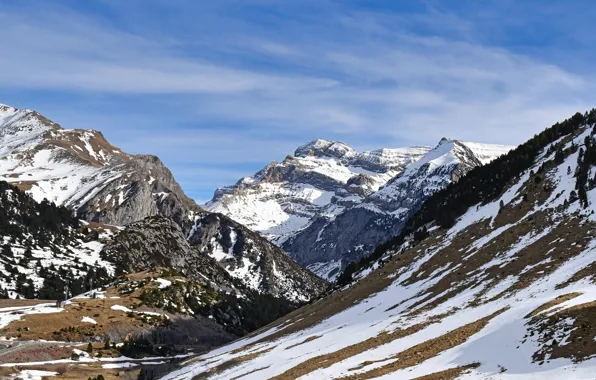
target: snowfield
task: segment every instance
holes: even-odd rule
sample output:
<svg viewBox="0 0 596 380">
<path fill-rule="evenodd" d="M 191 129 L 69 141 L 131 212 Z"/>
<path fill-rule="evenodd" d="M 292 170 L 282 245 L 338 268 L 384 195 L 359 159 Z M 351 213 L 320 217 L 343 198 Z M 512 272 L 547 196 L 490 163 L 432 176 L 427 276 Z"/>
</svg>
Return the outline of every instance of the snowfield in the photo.
<svg viewBox="0 0 596 380">
<path fill-rule="evenodd" d="M 11 322 L 16 321 L 21 319 L 27 315 L 36 314 L 40 314 L 55 313 L 62 312 L 65 308 L 57 308 L 54 303 L 43 303 L 35 305 L 29 306 L 10 307 L 4 308 L 0 308 L 0 329 L 8 326 Z"/>
</svg>

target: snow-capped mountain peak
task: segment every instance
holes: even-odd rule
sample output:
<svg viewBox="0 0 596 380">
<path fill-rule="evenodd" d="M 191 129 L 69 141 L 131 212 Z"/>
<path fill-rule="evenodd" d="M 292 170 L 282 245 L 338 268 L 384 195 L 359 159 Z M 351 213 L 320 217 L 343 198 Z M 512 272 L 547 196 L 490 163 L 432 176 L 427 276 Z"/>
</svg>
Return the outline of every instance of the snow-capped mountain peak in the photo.
<svg viewBox="0 0 596 380">
<path fill-rule="evenodd" d="M 302 157 L 313 156 L 322 158 L 327 157 L 340 159 L 353 157 L 357 153 L 354 149 L 347 145 L 341 142 L 321 139 L 317 139 L 312 141 L 297 148 L 294 154 L 295 157 Z"/>
<path fill-rule="evenodd" d="M 227 188 L 219 189 L 205 208 L 224 214 L 256 231 L 260 232 L 289 252 L 295 260 L 324 277 L 329 279 L 349 262 L 359 258 L 399 230 L 409 215 L 431 194 L 457 180 L 469 170 L 491 160 L 508 151 L 512 147 L 464 142 L 443 137 L 434 148 L 424 146 L 392 149 L 384 148 L 360 153 L 344 143 L 319 139 L 300 146 L 294 156 L 289 156 L 282 162 L 272 162 L 260 171 Z"/>
<path fill-rule="evenodd" d="M 220 263 L 233 277 L 237 277 L 251 289 L 293 301 L 309 299 L 325 288 L 325 283 L 291 261 L 283 251 L 262 237 L 244 228 L 222 214 L 213 219 L 213 214 L 204 211 L 191 199 L 187 197 L 168 168 L 155 155 L 129 154 L 110 144 L 98 130 L 65 129 L 34 111 L 3 106 L 0 110 L 0 181 L 5 181 L 23 190 L 38 203 L 45 199 L 60 206 L 65 206 L 76 213 L 77 217 L 87 221 L 123 227 L 137 222 L 146 227 L 154 222 L 159 235 L 159 226 L 170 224 L 179 226 L 181 239 L 189 238 L 193 246 L 199 247 L 202 255 L 217 256 L 217 248 L 223 236 L 228 236 L 222 229 L 232 229 L 239 238 L 233 249 L 237 263 Z M 156 217 L 152 222 L 146 220 L 150 217 Z M 158 216 L 167 221 L 160 223 Z M 250 239 L 240 239 L 250 235 Z M 258 283 L 252 282 L 258 277 Z"/>
<path fill-rule="evenodd" d="M 232 186 L 216 190 L 212 200 L 205 205 L 208 210 L 225 214 L 240 223 L 267 236 L 279 244 L 310 224 L 321 215 L 333 216 L 339 214 L 345 207 L 360 202 L 365 197 L 377 190 L 406 167 L 426 154 L 430 148 L 426 147 L 417 147 L 393 149 L 379 149 L 361 153 L 341 142 L 318 139 L 296 148 L 295 155 L 286 157 L 282 162 L 273 162 L 253 175 L 242 179 Z"/>
<path fill-rule="evenodd" d="M 199 208 L 193 201 L 186 197 L 168 169 L 156 157 L 145 155 L 130 155 L 111 145 L 100 132 L 93 130 L 65 129 L 35 111 L 3 106 L 0 115 L 0 178 L 25 190 L 38 202 L 44 199 L 74 209 L 81 218 L 116 225 L 123 225 L 153 215 L 173 216 L 181 226 L 190 225 Z"/>
</svg>

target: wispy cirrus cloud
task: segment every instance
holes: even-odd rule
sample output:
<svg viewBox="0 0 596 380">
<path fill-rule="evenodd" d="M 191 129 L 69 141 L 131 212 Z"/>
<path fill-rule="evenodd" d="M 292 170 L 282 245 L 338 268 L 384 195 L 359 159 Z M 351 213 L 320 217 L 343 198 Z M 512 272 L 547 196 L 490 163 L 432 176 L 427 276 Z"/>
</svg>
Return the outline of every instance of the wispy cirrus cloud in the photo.
<svg viewBox="0 0 596 380">
<path fill-rule="evenodd" d="M 360 149 L 417 144 L 433 145 L 443 135 L 469 140 L 516 144 L 563 117 L 590 107 L 595 100 L 592 74 L 553 56 L 545 43 L 541 48 L 534 41 L 523 55 L 518 45 L 511 45 L 508 30 L 499 30 L 496 21 L 515 4 L 486 5 L 479 11 L 476 2 L 422 2 L 402 9 L 386 4 L 363 7 L 354 2 L 309 1 L 299 3 L 230 0 L 216 3 L 177 1 L 169 3 L 100 1 L 92 7 L 66 1 L 50 6 L 45 2 L 10 4 L 0 10 L 4 38 L 0 42 L 0 90 L 1 102 L 38 109 L 66 126 L 101 129 L 112 142 L 131 152 L 155 153 L 161 156 L 191 195 L 205 199 L 215 187 L 225 185 L 292 151 L 297 145 L 318 137 L 340 139 Z M 534 16 L 525 5 L 514 15 L 533 23 Z M 540 17 L 551 17 L 553 29 L 560 23 L 542 7 Z M 510 19 L 501 28 L 517 28 Z M 560 27 L 567 30 L 568 19 Z"/>
</svg>

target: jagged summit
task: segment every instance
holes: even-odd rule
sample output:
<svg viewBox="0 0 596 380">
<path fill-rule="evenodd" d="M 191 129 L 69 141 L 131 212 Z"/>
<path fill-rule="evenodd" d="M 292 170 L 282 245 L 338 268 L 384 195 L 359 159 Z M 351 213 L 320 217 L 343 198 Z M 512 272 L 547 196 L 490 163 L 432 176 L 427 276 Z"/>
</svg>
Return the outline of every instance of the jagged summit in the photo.
<svg viewBox="0 0 596 380">
<path fill-rule="evenodd" d="M 322 213 L 331 216 L 340 213 L 344 208 L 361 200 L 378 189 L 407 166 L 417 160 L 429 151 L 430 147 L 418 147 L 391 149 L 386 148 L 360 153 L 343 143 L 319 139 L 303 145 L 297 149 L 294 156 L 289 156 L 281 162 L 273 162 L 253 175 L 241 179 L 235 185 L 216 190 L 212 200 L 205 205 L 208 210 L 222 213 L 258 232 L 263 234 L 280 244 L 294 234 L 308 226 Z"/>
<path fill-rule="evenodd" d="M 319 157 L 331 157 L 340 159 L 345 158 L 349 158 L 356 154 L 355 150 L 349 146 L 341 142 L 321 139 L 317 139 L 312 141 L 297 148 L 293 156 L 300 157 L 314 156 Z"/>
<path fill-rule="evenodd" d="M 74 209 L 82 219 L 117 225 L 123 225 L 153 215 L 162 215 L 174 218 L 183 228 L 189 228 L 200 208 L 186 196 L 170 172 L 157 157 L 148 155 L 131 155 L 110 144 L 97 130 L 65 129 L 34 111 L 4 107 L 5 111 L 0 120 L 0 178 L 25 190 L 37 201 L 45 199 Z"/>
<path fill-rule="evenodd" d="M 0 103 L 0 117 L 4 117 L 15 113 L 19 110 L 15 108 L 8 105 L 7 105 Z"/>
</svg>

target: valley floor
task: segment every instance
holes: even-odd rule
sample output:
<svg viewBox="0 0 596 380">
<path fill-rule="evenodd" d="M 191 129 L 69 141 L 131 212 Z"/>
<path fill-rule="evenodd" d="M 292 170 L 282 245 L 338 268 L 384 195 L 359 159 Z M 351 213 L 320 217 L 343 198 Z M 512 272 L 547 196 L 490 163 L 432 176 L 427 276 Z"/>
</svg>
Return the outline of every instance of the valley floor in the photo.
<svg viewBox="0 0 596 380">
<path fill-rule="evenodd" d="M 73 298 L 58 307 L 55 300 L 0 300 L 0 378 L 40 379 L 48 377 L 66 379 L 78 379 L 97 378 L 100 374 L 106 379 L 138 379 L 141 369 L 148 374 L 147 378 L 170 371 L 178 366 L 178 362 L 193 355 L 193 351 L 205 349 L 201 344 L 171 346 L 161 355 L 155 352 L 145 352 L 131 349 L 130 335 L 155 332 L 161 326 L 171 326 L 186 318 L 159 309 L 140 306 L 135 291 L 126 291 L 114 286 L 103 291 L 97 290 Z M 156 277 L 151 286 L 162 287 L 171 281 Z M 147 273 L 132 275 L 136 279 L 147 278 Z M 125 287 L 132 283 L 126 281 Z"/>
</svg>

